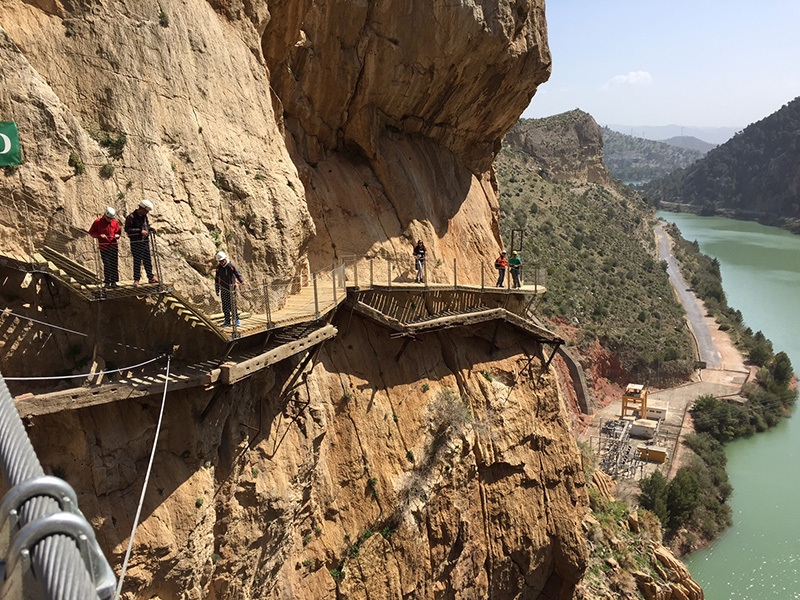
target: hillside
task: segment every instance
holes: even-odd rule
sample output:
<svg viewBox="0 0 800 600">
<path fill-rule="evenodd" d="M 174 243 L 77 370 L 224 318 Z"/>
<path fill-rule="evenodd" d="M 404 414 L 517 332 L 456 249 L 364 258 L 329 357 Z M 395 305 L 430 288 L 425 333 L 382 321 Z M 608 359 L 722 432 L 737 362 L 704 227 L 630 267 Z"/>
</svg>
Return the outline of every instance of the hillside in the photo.
<svg viewBox="0 0 800 600">
<path fill-rule="evenodd" d="M 713 145 L 723 144 L 739 131 L 742 127 L 705 127 L 678 125 L 650 126 L 646 125 L 624 125 L 607 123 L 603 125 L 620 133 L 656 141 L 662 141 L 669 138 L 688 136 L 693 137 Z"/>
<path fill-rule="evenodd" d="M 697 163 L 648 184 L 644 188 L 644 194 L 657 205 L 668 210 L 687 210 L 706 215 L 718 214 L 735 218 L 754 220 L 800 232 L 800 98 L 797 98 L 769 116 L 749 126 L 723 145 L 711 151 Z"/>
<path fill-rule="evenodd" d="M 623 382 L 625 377 L 658 385 L 684 380 L 693 368 L 692 350 L 682 316 L 683 310 L 676 302 L 665 273 L 656 260 L 651 223 L 653 218 L 652 209 L 634 192 L 601 175 L 603 148 L 600 144 L 568 144 L 563 140 L 600 139 L 600 129 L 589 114 L 573 111 L 545 119 L 521 120 L 511 129 L 495 162 L 500 193 L 501 221 L 504 239 L 511 240 L 510 229 L 519 228 L 525 232 L 522 256 L 527 265 L 535 264 L 546 270 L 548 292 L 540 310 L 550 318 L 574 328 L 577 343 L 587 354 L 596 340 L 616 360 L 627 375 L 611 370 L 606 374 Z M 561 137 L 563 147 L 556 147 L 548 137 L 549 132 L 569 129 L 581 133 Z M 562 161 L 584 166 L 572 169 L 569 179 L 553 168 Z M 547 160 L 540 159 L 544 152 L 519 140 L 537 140 L 547 148 Z"/>
<path fill-rule="evenodd" d="M 667 144 L 681 148 L 698 151 L 704 154 L 716 147 L 716 145 L 704 141 L 692 136 L 675 136 L 667 139 L 659 140 Z"/>
<path fill-rule="evenodd" d="M 664 141 L 654 141 L 622 134 L 605 127 L 602 129 L 603 141 L 603 160 L 613 177 L 627 183 L 641 184 L 666 175 L 679 168 L 688 166 L 703 156 L 703 152 L 698 149 L 691 149 Z"/>
</svg>

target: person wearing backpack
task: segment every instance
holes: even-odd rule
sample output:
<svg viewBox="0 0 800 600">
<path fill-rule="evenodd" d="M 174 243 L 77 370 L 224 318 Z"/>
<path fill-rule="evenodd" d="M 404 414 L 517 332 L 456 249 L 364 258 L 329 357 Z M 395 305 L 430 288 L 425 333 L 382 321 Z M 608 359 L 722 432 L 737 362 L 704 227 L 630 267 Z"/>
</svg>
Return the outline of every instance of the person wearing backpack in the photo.
<svg viewBox="0 0 800 600">
<path fill-rule="evenodd" d="M 503 287 L 506 271 L 508 267 L 507 253 L 504 249 L 500 255 L 495 262 L 495 267 L 498 271 L 498 279 L 495 287 Z"/>
</svg>

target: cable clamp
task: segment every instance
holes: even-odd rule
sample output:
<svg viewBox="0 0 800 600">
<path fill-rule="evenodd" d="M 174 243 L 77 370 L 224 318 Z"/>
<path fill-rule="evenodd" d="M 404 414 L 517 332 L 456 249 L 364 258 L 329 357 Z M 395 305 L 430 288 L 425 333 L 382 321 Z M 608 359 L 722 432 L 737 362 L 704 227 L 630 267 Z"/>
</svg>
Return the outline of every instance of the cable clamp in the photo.
<svg viewBox="0 0 800 600">
<path fill-rule="evenodd" d="M 77 496 L 73 488 L 65 480 L 52 476 L 44 475 L 20 482 L 7 492 L 0 503 L 0 557 L 6 556 L 11 540 L 17 533 L 19 529 L 19 512 L 23 505 L 33 498 L 40 497 L 48 497 L 57 501 L 61 510 L 67 512 L 78 512 Z"/>
</svg>

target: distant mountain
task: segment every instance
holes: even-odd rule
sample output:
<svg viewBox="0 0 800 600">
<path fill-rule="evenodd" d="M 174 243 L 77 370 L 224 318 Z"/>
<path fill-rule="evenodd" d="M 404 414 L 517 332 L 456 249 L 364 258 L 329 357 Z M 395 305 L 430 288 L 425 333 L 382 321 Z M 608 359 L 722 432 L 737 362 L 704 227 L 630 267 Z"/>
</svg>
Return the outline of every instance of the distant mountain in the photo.
<svg viewBox="0 0 800 600">
<path fill-rule="evenodd" d="M 784 227 L 800 234 L 800 96 L 771 115 L 751 125 L 724 144 L 710 151 L 704 158 L 690 166 L 647 184 L 643 189 L 649 199 L 666 209 L 686 209 L 703 214 L 720 214 L 737 218 L 754 220 Z"/>
<path fill-rule="evenodd" d="M 674 137 L 692 136 L 712 144 L 722 144 L 732 137 L 742 127 L 704 127 L 673 125 L 659 126 L 649 126 L 639 125 L 635 126 L 612 124 L 606 124 L 605 126 L 615 131 L 629 135 L 657 141 L 668 139 Z"/>
<path fill-rule="evenodd" d="M 693 136 L 678 136 L 670 138 L 661 141 L 667 144 L 681 148 L 692 150 L 696 150 L 704 154 L 716 147 L 716 145 L 704 141 Z"/>
<path fill-rule="evenodd" d="M 603 160 L 612 176 L 627 183 L 644 183 L 656 178 L 663 177 L 679 168 L 686 167 L 702 157 L 704 153 L 699 150 L 680 147 L 674 144 L 630 136 L 614 131 L 607 127 L 603 127 Z"/>
</svg>

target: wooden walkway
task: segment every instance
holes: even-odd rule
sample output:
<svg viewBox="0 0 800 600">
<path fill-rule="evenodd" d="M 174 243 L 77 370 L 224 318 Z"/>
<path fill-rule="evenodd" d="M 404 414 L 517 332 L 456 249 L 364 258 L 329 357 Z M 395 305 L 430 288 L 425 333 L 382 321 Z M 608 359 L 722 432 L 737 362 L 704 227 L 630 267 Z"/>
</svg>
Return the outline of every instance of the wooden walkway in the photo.
<svg viewBox="0 0 800 600">
<path fill-rule="evenodd" d="M 294 284 L 293 293 L 279 299 L 282 305 L 276 310 L 269 309 L 269 292 L 264 293 L 261 312 L 239 312 L 240 326 L 223 327 L 223 314 L 209 314 L 164 283 L 136 286 L 123 284 L 113 289 L 102 289 L 95 273 L 48 247 L 34 257 L 0 254 L 0 265 L 24 271 L 43 271 L 49 273 L 77 295 L 88 301 L 110 301 L 132 296 L 159 295 L 167 307 L 192 328 L 199 327 L 212 332 L 222 341 L 232 342 L 259 335 L 265 335 L 263 350 L 254 354 L 244 354 L 220 364 L 210 362 L 178 368 L 170 375 L 169 390 L 232 384 L 291 356 L 310 350 L 337 334 L 337 329 L 329 324 L 331 313 L 346 300 L 354 311 L 390 329 L 393 337 L 413 338 L 419 335 L 445 329 L 471 326 L 491 321 L 502 321 L 531 335 L 540 342 L 557 347 L 564 342 L 527 314 L 531 302 L 546 291 L 542 286 L 524 286 L 518 289 L 471 285 L 398 283 L 394 282 L 362 288 L 346 281 L 343 264 L 339 273 L 332 271 L 329 278 L 306 278 L 306 285 Z M 15 399 L 20 413 L 26 415 L 39 415 L 108 403 L 123 397 L 134 398 L 161 393 L 166 382 L 162 374 L 131 373 L 126 377 L 115 381 L 39 395 L 27 394 Z"/>
</svg>

